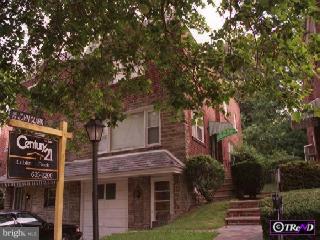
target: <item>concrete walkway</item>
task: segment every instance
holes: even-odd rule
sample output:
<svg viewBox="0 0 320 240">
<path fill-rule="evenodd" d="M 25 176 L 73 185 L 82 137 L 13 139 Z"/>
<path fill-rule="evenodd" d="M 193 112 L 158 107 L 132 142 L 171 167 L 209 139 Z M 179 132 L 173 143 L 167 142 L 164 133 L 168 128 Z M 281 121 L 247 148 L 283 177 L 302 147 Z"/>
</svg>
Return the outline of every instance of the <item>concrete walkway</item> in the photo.
<svg viewBox="0 0 320 240">
<path fill-rule="evenodd" d="M 261 225 L 230 225 L 222 227 L 216 230 L 219 234 L 214 240 L 263 240 L 262 233 L 262 229 Z"/>
</svg>

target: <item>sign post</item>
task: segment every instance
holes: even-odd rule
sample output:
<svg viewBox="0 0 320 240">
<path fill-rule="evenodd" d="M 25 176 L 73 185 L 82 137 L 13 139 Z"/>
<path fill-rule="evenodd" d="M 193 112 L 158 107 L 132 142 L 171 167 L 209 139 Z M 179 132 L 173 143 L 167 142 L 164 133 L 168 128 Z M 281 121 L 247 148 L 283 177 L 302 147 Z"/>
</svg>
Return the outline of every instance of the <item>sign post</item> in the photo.
<svg viewBox="0 0 320 240">
<path fill-rule="evenodd" d="M 67 131 L 67 122 L 64 121 L 60 122 L 60 126 L 59 129 L 50 128 L 50 127 L 41 126 L 31 123 L 28 121 L 23 121 L 15 119 L 10 119 L 8 125 L 14 127 L 28 130 L 46 134 L 54 136 L 59 138 L 58 162 L 58 169 L 57 173 L 58 177 L 56 187 L 55 211 L 54 235 L 54 240 L 62 240 L 62 227 L 63 205 L 64 178 L 65 155 L 67 139 L 72 138 L 72 134 Z"/>
</svg>

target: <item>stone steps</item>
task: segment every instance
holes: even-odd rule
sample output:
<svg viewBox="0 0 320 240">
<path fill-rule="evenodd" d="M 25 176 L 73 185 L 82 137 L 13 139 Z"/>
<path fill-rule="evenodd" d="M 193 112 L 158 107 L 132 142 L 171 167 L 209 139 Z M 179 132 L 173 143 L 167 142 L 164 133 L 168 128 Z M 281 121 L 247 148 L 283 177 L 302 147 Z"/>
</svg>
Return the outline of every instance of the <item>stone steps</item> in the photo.
<svg viewBox="0 0 320 240">
<path fill-rule="evenodd" d="M 234 201 L 230 201 L 230 207 L 227 213 L 227 217 L 225 219 L 226 225 L 259 225 L 260 223 L 260 217 L 259 200 L 232 200 Z"/>
<path fill-rule="evenodd" d="M 225 221 L 227 225 L 259 225 L 260 223 L 260 216 L 243 216 L 239 217 L 229 217 L 225 218 Z"/>
<path fill-rule="evenodd" d="M 235 201 L 230 201 L 230 207 L 231 209 L 248 208 L 258 208 L 259 206 L 259 200 L 233 200 Z"/>
<path fill-rule="evenodd" d="M 242 209 L 229 209 L 227 213 L 227 216 L 230 217 L 242 217 L 251 216 L 255 216 L 259 217 L 260 215 L 260 209 L 258 208 L 246 208 Z"/>
</svg>

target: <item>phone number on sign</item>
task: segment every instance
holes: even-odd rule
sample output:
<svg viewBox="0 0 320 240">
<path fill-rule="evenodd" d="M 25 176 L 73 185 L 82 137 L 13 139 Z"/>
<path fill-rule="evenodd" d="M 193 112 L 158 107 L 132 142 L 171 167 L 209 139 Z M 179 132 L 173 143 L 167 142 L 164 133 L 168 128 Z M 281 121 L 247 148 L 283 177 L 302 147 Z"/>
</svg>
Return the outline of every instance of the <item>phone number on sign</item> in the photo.
<svg viewBox="0 0 320 240">
<path fill-rule="evenodd" d="M 31 176 L 32 178 L 41 179 L 54 179 L 55 176 L 54 173 L 47 172 L 43 172 L 33 171 L 31 172 Z"/>
</svg>

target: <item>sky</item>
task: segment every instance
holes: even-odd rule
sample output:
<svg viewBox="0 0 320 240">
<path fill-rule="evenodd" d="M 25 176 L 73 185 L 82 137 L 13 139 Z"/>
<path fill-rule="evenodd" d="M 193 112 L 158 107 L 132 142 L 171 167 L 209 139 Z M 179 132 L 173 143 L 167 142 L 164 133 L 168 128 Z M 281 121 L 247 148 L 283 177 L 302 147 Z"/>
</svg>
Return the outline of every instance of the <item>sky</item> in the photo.
<svg viewBox="0 0 320 240">
<path fill-rule="evenodd" d="M 211 30 L 216 30 L 222 27 L 222 26 L 224 22 L 224 18 L 219 15 L 216 11 L 216 7 L 208 6 L 208 4 L 204 9 L 198 8 L 198 12 L 206 18 L 207 23 Z M 193 29 L 190 29 L 191 33 L 198 43 L 209 42 L 210 39 L 209 36 L 210 33 L 201 34 L 197 33 L 198 32 Z M 220 6 L 219 5 L 221 2 L 221 0 L 215 0 L 215 1 L 216 6 Z"/>
</svg>

